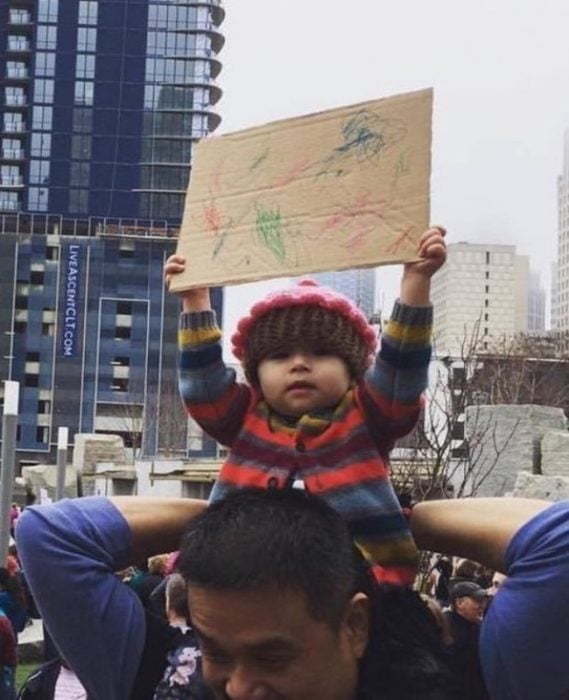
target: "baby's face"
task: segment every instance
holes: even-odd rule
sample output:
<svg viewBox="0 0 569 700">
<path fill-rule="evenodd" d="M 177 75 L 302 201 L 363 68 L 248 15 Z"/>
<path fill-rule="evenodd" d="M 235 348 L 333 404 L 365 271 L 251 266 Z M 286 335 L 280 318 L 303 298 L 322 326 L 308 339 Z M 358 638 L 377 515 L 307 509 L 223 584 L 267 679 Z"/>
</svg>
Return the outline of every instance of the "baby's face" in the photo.
<svg viewBox="0 0 569 700">
<path fill-rule="evenodd" d="M 322 352 L 317 353 L 299 349 L 293 349 L 274 353 L 261 361 L 258 367 L 258 378 L 262 394 L 269 405 L 280 414 L 297 417 L 312 411 L 332 407 L 339 403 L 351 384 L 351 378 L 347 365 L 340 357 Z"/>
</svg>

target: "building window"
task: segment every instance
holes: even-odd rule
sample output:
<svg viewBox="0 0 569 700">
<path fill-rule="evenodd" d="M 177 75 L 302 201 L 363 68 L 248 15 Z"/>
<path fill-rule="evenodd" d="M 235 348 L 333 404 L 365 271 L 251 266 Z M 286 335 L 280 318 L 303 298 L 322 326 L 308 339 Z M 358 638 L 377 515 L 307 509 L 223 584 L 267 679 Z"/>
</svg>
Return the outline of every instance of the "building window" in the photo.
<svg viewBox="0 0 569 700">
<path fill-rule="evenodd" d="M 87 27 L 79 27 L 77 34 L 77 50 L 80 52 L 90 52 L 94 53 L 96 50 L 96 44 L 97 32 L 95 28 Z"/>
<path fill-rule="evenodd" d="M 38 0 L 37 21 L 41 23 L 56 23 L 58 18 L 58 0 Z"/>
<path fill-rule="evenodd" d="M 75 81 L 75 104 L 84 105 L 93 105 L 94 84 L 92 81 Z"/>
<path fill-rule="evenodd" d="M 49 26 L 38 24 L 37 30 L 36 49 L 42 50 L 55 51 L 57 43 L 57 28 L 54 26 Z"/>
<path fill-rule="evenodd" d="M 76 134 L 72 136 L 72 158 L 78 160 L 90 160 L 91 156 L 91 137 L 89 136 Z"/>
<path fill-rule="evenodd" d="M 25 387 L 34 388 L 39 386 L 39 378 L 38 374 L 29 374 L 27 372 L 24 376 L 24 385 Z"/>
<path fill-rule="evenodd" d="M 30 285 L 31 291 L 43 291 L 44 281 L 44 270 L 32 270 L 30 273 Z"/>
<path fill-rule="evenodd" d="M 50 165 L 50 161 L 46 160 L 31 160 L 29 178 L 30 183 L 39 184 L 49 184 Z"/>
<path fill-rule="evenodd" d="M 37 52 L 35 58 L 35 75 L 38 76 L 53 77 L 55 74 L 55 53 Z"/>
<path fill-rule="evenodd" d="M 88 187 L 89 183 L 89 176 L 90 166 L 89 162 L 83 161 L 72 161 L 70 173 L 73 184 L 79 187 Z"/>
<path fill-rule="evenodd" d="M 48 188 L 42 187 L 39 188 L 35 187 L 30 187 L 28 190 L 28 208 L 32 211 L 47 211 L 48 207 L 49 192 Z"/>
<path fill-rule="evenodd" d="M 135 244 L 133 240 L 121 240 L 119 247 L 119 257 L 123 259 L 130 259 L 134 257 L 135 249 Z"/>
<path fill-rule="evenodd" d="M 81 25 L 97 25 L 98 3 L 93 0 L 80 0 L 79 4 L 78 23 Z"/>
<path fill-rule="evenodd" d="M 128 384 L 129 386 L 128 378 L 113 378 L 112 383 L 112 387 L 111 387 L 114 392 L 120 392 L 124 393 L 128 392 Z"/>
<path fill-rule="evenodd" d="M 47 133 L 33 133 L 31 137 L 31 157 L 49 158 L 51 154 L 51 134 Z"/>
<path fill-rule="evenodd" d="M 130 339 L 131 335 L 131 331 L 130 327 L 124 326 L 115 326 L 115 340 L 125 340 Z"/>
<path fill-rule="evenodd" d="M 88 197 L 89 189 L 70 189 L 69 194 L 69 211 L 75 213 L 87 213 L 88 209 Z"/>
<path fill-rule="evenodd" d="M 95 71 L 95 54 L 78 54 L 76 60 L 76 78 L 83 79 L 94 79 Z"/>
<path fill-rule="evenodd" d="M 33 106 L 32 126 L 34 131 L 42 130 L 43 131 L 51 131 L 53 118 L 53 108 L 46 106 Z"/>
<path fill-rule="evenodd" d="M 486 264 L 489 265 L 490 263 L 490 252 L 488 251 L 487 250 L 485 255 L 486 257 Z"/>
<path fill-rule="evenodd" d="M 46 444 L 48 443 L 49 435 L 49 428 L 44 426 L 36 426 L 36 443 Z"/>
<path fill-rule="evenodd" d="M 51 401 L 43 400 L 39 400 L 38 403 L 37 408 L 37 412 L 39 415 L 43 415 L 50 414 L 51 410 Z"/>
<path fill-rule="evenodd" d="M 92 109 L 88 107 L 82 107 L 76 106 L 73 111 L 73 131 L 80 133 L 92 133 Z"/>
<path fill-rule="evenodd" d="M 489 292 L 489 285 L 485 285 L 485 293 L 488 294 Z"/>
<path fill-rule="evenodd" d="M 119 315 L 132 315 L 132 301 L 117 301 L 116 312 Z"/>
<path fill-rule="evenodd" d="M 49 79 L 36 79 L 34 82 L 34 103 L 53 103 L 54 93 L 54 81 Z"/>
<path fill-rule="evenodd" d="M 54 336 L 55 328 L 55 324 L 51 323 L 42 323 L 42 336 L 46 336 L 50 337 Z"/>
<path fill-rule="evenodd" d="M 491 272 L 487 271 L 485 273 L 485 278 L 488 280 L 490 277 L 490 273 Z"/>
</svg>

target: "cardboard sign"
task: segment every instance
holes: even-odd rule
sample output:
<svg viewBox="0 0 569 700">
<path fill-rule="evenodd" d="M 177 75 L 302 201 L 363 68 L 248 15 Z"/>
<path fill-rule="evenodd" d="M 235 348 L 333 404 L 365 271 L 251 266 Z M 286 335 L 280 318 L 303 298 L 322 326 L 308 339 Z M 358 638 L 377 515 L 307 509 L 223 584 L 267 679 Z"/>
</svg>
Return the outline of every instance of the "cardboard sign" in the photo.
<svg viewBox="0 0 569 700">
<path fill-rule="evenodd" d="M 198 286 L 212 286 L 323 271 L 367 267 L 413 260 L 418 239 L 429 223 L 432 93 L 431 89 L 268 124 L 223 136 L 206 138 L 196 146 L 178 246 L 187 261 L 187 272 L 172 279 L 171 290 L 176 291 Z"/>
</svg>

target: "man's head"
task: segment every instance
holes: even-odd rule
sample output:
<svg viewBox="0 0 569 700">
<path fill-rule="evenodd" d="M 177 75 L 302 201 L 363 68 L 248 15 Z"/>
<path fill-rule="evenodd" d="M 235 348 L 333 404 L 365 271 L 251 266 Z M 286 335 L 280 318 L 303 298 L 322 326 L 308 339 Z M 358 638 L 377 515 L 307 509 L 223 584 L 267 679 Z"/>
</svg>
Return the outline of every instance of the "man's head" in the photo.
<svg viewBox="0 0 569 700">
<path fill-rule="evenodd" d="M 173 573 L 168 578 L 166 585 L 166 613 L 170 623 L 175 623 L 181 621 L 189 622 L 190 617 L 188 607 L 187 585 L 185 579 L 178 573 Z"/>
<path fill-rule="evenodd" d="M 219 698 L 240 700 L 353 700 L 358 680 L 358 663 L 365 651 L 368 639 L 369 601 L 364 591 L 369 584 L 366 570 L 344 523 L 336 513 L 320 500 L 298 490 L 266 491 L 247 490 L 232 495 L 210 507 L 192 523 L 182 545 L 179 569 L 188 582 L 192 623 L 202 642 L 204 677 Z"/>
<path fill-rule="evenodd" d="M 452 610 L 465 619 L 470 622 L 476 623 L 481 622 L 487 602 L 487 592 L 474 582 L 459 582 L 452 586 L 450 593 L 449 600 Z"/>
</svg>

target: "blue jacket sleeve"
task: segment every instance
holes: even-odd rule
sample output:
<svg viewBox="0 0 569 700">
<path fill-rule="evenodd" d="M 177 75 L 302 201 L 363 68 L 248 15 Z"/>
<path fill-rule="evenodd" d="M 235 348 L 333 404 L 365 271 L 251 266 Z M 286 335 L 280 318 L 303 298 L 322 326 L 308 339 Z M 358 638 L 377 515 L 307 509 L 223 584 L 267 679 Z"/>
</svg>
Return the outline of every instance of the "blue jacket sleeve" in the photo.
<svg viewBox="0 0 569 700">
<path fill-rule="evenodd" d="M 16 537 L 24 571 L 42 617 L 59 650 L 74 670 L 93 700 L 126 700 L 129 696 L 139 665 L 145 641 L 145 620 L 143 608 L 136 594 L 115 576 L 114 572 L 130 563 L 131 532 L 125 519 L 108 499 L 97 497 L 60 501 L 56 504 L 27 508 L 18 522 Z"/>
<path fill-rule="evenodd" d="M 508 578 L 498 592 L 482 625 L 480 644 L 481 661 L 490 697 L 494 700 L 559 700 L 569 697 L 569 665 L 567 661 L 567 649 L 569 645 L 569 517 L 569 501 L 554 505 L 539 514 L 516 533 L 508 548 L 506 560 Z"/>
</svg>

